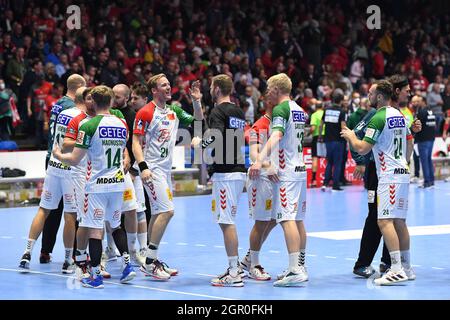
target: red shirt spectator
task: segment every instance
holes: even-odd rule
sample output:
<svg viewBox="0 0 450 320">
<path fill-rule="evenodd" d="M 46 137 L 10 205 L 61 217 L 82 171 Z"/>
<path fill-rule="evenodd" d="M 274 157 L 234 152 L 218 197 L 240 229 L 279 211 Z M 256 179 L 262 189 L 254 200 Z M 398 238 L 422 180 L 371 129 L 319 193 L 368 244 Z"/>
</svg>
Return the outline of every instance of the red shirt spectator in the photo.
<svg viewBox="0 0 450 320">
<path fill-rule="evenodd" d="M 175 36 L 170 45 L 170 50 L 172 54 L 178 54 L 183 53 L 187 46 L 186 44 L 182 39 L 182 35 L 181 30 L 177 30 L 175 33 Z"/>
<path fill-rule="evenodd" d="M 380 78 L 384 76 L 384 58 L 383 54 L 381 50 L 378 50 L 374 53 L 373 58 L 373 64 L 372 73 L 375 78 Z"/>
<path fill-rule="evenodd" d="M 410 66 L 414 68 L 414 71 L 418 71 L 422 69 L 421 59 L 420 61 L 420 59 L 416 57 L 416 52 L 414 51 L 412 51 L 410 56 L 409 56 L 405 62 L 405 66 L 407 70 L 410 70 Z"/>
<path fill-rule="evenodd" d="M 333 69 L 334 72 L 343 72 L 344 69 L 345 71 L 346 65 L 344 59 L 338 54 L 338 50 L 339 49 L 335 48 L 332 53 L 325 57 L 325 58 L 323 62 L 324 65 L 331 65 Z"/>
<path fill-rule="evenodd" d="M 190 85 L 190 81 L 194 81 L 196 80 L 196 76 L 192 73 L 192 70 L 190 65 L 186 65 L 183 71 L 184 72 L 180 74 L 180 78 L 182 79 L 183 83 L 183 87 L 186 91 L 188 90 Z"/>
<path fill-rule="evenodd" d="M 424 93 L 427 89 L 429 85 L 429 81 L 422 75 L 422 70 L 419 70 L 410 81 L 410 86 L 413 91 L 418 91 L 416 90 L 424 91 Z"/>
</svg>

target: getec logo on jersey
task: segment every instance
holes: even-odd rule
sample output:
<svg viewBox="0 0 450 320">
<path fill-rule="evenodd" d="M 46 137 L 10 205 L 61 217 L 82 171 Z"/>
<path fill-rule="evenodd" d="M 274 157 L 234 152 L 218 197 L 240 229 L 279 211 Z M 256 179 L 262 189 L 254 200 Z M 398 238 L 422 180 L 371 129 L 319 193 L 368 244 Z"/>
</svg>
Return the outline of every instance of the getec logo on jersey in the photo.
<svg viewBox="0 0 450 320">
<path fill-rule="evenodd" d="M 304 112 L 300 111 L 290 111 L 292 112 L 292 116 L 293 122 L 304 122 L 306 121 L 306 117 Z"/>
<path fill-rule="evenodd" d="M 116 127 L 99 127 L 99 137 L 102 138 L 109 138 L 126 139 L 127 137 L 127 130 L 126 128 Z"/>
<path fill-rule="evenodd" d="M 394 116 L 396 117 L 391 117 L 387 118 L 388 127 L 389 129 L 406 127 L 406 125 L 405 118 L 402 116 Z"/>
<path fill-rule="evenodd" d="M 235 117 L 229 117 L 229 128 L 236 129 L 243 129 L 245 126 L 245 120 L 240 119 Z"/>
<path fill-rule="evenodd" d="M 60 125 L 67 126 L 69 123 L 71 119 L 72 121 L 72 117 L 68 116 L 69 115 L 59 114 L 57 120 L 57 124 L 62 124 Z"/>
<path fill-rule="evenodd" d="M 63 108 L 63 106 L 56 104 L 54 104 L 51 110 L 51 114 L 56 115 L 60 113 L 62 108 Z"/>
</svg>

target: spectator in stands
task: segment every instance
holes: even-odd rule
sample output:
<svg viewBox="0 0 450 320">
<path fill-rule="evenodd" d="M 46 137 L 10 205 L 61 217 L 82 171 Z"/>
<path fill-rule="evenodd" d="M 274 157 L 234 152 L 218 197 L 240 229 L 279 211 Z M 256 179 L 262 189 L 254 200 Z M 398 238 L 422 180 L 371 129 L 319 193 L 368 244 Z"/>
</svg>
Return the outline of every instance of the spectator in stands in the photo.
<svg viewBox="0 0 450 320">
<path fill-rule="evenodd" d="M 14 57 L 7 62 L 5 74 L 7 83 L 9 88 L 17 95 L 19 94 L 19 89 L 24 76 L 26 72 L 26 65 L 24 59 L 24 47 L 17 47 Z"/>
<path fill-rule="evenodd" d="M 16 99 L 16 98 L 12 90 L 6 88 L 5 81 L 0 77 L 0 141 L 5 140 L 9 140 L 12 132 L 12 116 L 11 103 L 11 99 Z"/>
<path fill-rule="evenodd" d="M 432 159 L 432 154 L 433 146 L 435 138 L 436 130 L 436 118 L 432 108 L 426 104 L 425 100 L 421 95 L 418 98 L 419 101 L 417 113 L 417 119 L 421 120 L 422 126 L 422 130 L 415 134 L 415 140 L 418 146 L 420 161 L 422 166 L 424 179 L 424 183 L 420 187 L 427 188 L 434 186 L 434 169 Z M 439 86 L 436 84 L 436 89 Z"/>
<path fill-rule="evenodd" d="M 35 144 L 45 149 L 47 145 L 47 139 L 46 139 L 49 128 L 49 120 L 45 102 L 48 95 L 51 94 L 52 89 L 52 85 L 48 82 L 44 80 L 44 76 L 41 74 L 38 75 L 36 83 L 32 85 L 30 92 L 27 99 L 27 111 L 29 120 L 30 130 L 35 132 Z"/>
<path fill-rule="evenodd" d="M 427 106 L 429 106 L 433 112 L 435 117 L 436 117 L 436 126 L 435 124 L 436 133 L 439 137 L 442 133 L 442 132 L 441 128 L 444 120 L 443 107 L 444 103 L 442 97 L 440 93 L 440 84 L 436 82 L 433 86 L 432 91 L 427 94 L 426 98 L 426 102 Z"/>
</svg>

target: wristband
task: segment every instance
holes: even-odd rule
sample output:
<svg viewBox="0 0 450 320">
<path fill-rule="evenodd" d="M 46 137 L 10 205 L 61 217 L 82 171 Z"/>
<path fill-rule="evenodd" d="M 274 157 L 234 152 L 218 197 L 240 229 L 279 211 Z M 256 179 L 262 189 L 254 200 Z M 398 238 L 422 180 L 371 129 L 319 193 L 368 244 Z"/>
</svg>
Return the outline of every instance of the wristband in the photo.
<svg viewBox="0 0 450 320">
<path fill-rule="evenodd" d="M 147 163 L 144 161 L 143 161 L 138 164 L 138 165 L 141 172 L 147 169 L 148 169 Z"/>
</svg>

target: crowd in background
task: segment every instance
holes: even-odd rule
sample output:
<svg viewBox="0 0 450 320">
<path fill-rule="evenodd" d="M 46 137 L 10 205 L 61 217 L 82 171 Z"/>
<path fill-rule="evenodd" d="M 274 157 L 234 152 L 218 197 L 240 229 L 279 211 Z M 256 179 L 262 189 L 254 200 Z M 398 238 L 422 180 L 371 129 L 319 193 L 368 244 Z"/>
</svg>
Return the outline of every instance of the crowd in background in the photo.
<svg viewBox="0 0 450 320">
<path fill-rule="evenodd" d="M 68 31 L 66 9 L 73 1 L 0 0 L 0 140 L 15 139 L 17 135 L 35 137 L 37 146 L 45 149 L 48 126 L 48 117 L 52 104 L 64 94 L 67 77 L 74 73 L 82 74 L 89 86 L 104 84 L 111 87 L 119 83 L 130 85 L 136 82 L 145 83 L 151 76 L 162 72 L 166 74 L 172 86 L 173 103 L 177 103 L 190 113 L 192 105 L 187 91 L 193 80 L 201 79 L 206 116 L 214 106 L 208 91 L 212 76 L 222 73 L 230 75 L 235 83 L 234 102 L 243 108 L 249 125 L 264 114 L 263 97 L 268 77 L 284 71 L 293 81 L 292 97 L 311 115 L 318 104 L 329 105 L 334 91 L 338 88 L 344 92 L 344 98 L 340 106 L 347 115 L 367 106 L 368 89 L 373 81 L 398 72 L 408 77 L 413 95 L 423 98 L 423 103 L 430 108 L 436 117 L 436 135 L 446 134 L 445 124 L 450 105 L 450 16 L 444 9 L 422 0 L 381 1 L 381 30 L 369 30 L 366 25 L 368 1 L 284 1 L 280 0 L 220 1 L 215 0 L 151 1 L 77 1 L 81 11 L 81 29 Z M 13 121 L 12 104 L 17 107 L 21 122 Z M 417 104 L 411 103 L 407 108 L 415 117 Z"/>
</svg>

